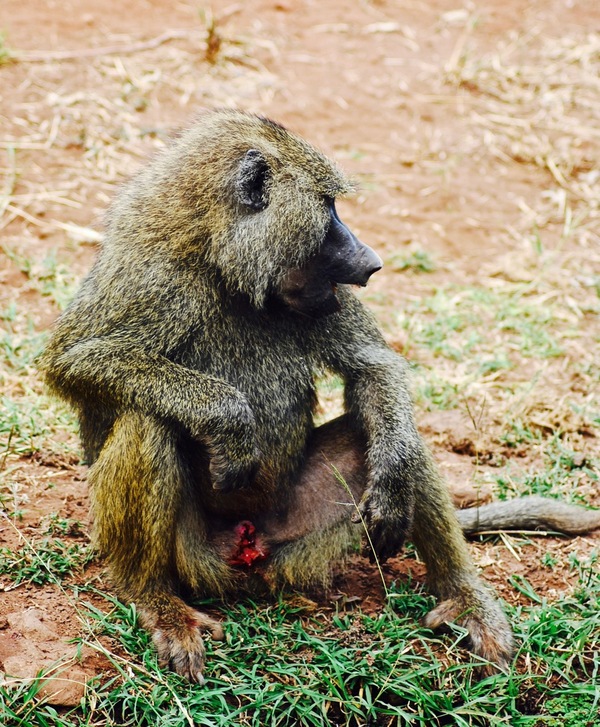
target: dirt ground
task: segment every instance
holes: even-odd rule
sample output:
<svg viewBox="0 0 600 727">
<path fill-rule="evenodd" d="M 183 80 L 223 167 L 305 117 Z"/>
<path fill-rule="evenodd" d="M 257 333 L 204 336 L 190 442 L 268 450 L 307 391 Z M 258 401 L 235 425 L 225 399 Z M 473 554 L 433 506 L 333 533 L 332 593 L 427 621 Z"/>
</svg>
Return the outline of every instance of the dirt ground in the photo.
<svg viewBox="0 0 600 727">
<path fill-rule="evenodd" d="M 340 203 L 341 216 L 387 263 L 364 293 L 392 345 L 418 364 L 435 365 L 433 352 L 424 350 L 398 322 L 404 309 L 447 284 L 496 286 L 506 281 L 537 281 L 533 243 L 540 237 L 553 274 L 536 304 L 553 301 L 561 285 L 560 311 L 576 321 L 564 355 L 540 362 L 516 355 L 511 372 L 469 390 L 463 405 L 445 411 L 419 404 L 422 428 L 458 498 L 471 502 L 489 473 L 496 475 L 514 459 L 522 467 L 540 460 L 540 448 L 508 447 L 499 436 L 504 415 L 519 403 L 502 395 L 502 386 L 537 378 L 536 400 L 529 401 L 528 416 L 546 436 L 560 429 L 588 460 L 599 453 L 597 434 L 570 405 L 591 403 L 599 327 L 593 310 L 583 305 L 586 281 L 600 279 L 597 194 L 599 147 L 597 65 L 599 56 L 600 6 L 596 0 L 336 0 L 213 2 L 209 9 L 193 2 L 84 0 L 3 0 L 0 13 L 5 48 L 13 60 L 0 66 L 0 162 L 3 195 L 0 199 L 0 311 L 16 304 L 36 331 L 46 330 L 59 312 L 57 295 L 49 295 L 31 269 L 52 255 L 78 277 L 89 267 L 101 236 L 103 213 L 117 186 L 174 131 L 204 107 L 237 106 L 275 118 L 329 153 L 361 183 L 357 198 Z M 35 453 L 19 453 L 0 442 L 1 461 L 18 487 L 22 517 L 0 521 L 0 544 L 17 547 L 21 539 L 39 536 L 50 512 L 84 523 L 82 529 L 66 537 L 86 542 L 88 502 L 84 467 L 79 464 L 76 437 L 61 430 L 55 437 L 38 438 Z M 0 605 L 0 661 L 8 674 L 30 677 L 42 666 L 73 652 L 66 640 L 82 632 L 72 598 L 55 585 L 12 584 L 7 579 Z M 567 564 L 569 552 L 589 553 L 600 545 L 599 534 L 573 539 L 532 540 L 526 549 L 515 548 L 509 538 L 471 545 L 478 564 L 506 601 L 518 602 L 522 595 L 508 584 L 509 574 L 523 575 L 549 599 L 573 586 Z M 340 592 L 361 598 L 365 610 L 377 609 L 383 596 L 375 569 L 357 557 L 347 577 L 336 584 Z M 2 373 L 2 393 L 24 397 L 40 388 L 33 368 L 23 377 Z M 395 259 L 425 252 L 436 263 L 432 272 L 399 271 Z M 413 558 L 398 558 L 384 566 L 387 578 L 402 577 L 409 569 L 418 583 L 424 570 Z M 91 651 L 69 674 L 80 683 L 104 667 Z M 570 91 L 570 69 L 577 66 L 586 80 L 586 62 L 591 67 L 589 84 Z M 578 481 L 589 504 L 599 504 L 592 477 Z M 105 583 L 100 563 L 90 564 L 80 578 Z M 545 552 L 553 553 L 558 564 L 552 573 L 539 567 Z M 75 703 L 80 692 L 57 695 L 57 702 Z"/>
</svg>

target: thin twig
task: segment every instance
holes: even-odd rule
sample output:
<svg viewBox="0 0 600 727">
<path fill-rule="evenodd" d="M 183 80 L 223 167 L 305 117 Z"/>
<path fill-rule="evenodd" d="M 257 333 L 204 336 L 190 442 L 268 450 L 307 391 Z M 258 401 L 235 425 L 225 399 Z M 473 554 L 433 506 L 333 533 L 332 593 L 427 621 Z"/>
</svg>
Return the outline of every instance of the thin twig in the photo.
<svg viewBox="0 0 600 727">
<path fill-rule="evenodd" d="M 1 218 L 8 206 L 15 189 L 17 176 L 16 165 L 15 151 L 14 147 L 11 146 L 7 148 L 7 154 L 9 166 L 9 175 L 8 173 L 5 189 L 0 198 L 0 216 Z"/>
<path fill-rule="evenodd" d="M 53 51 L 25 51 L 11 52 L 10 59 L 19 62 L 28 62 L 33 63 L 40 62 L 72 60 L 109 55 L 119 55 L 136 53 L 156 48 L 165 43 L 175 39 L 188 38 L 192 35 L 189 31 L 181 30 L 169 30 L 147 41 L 140 41 L 129 44 L 106 46 L 95 48 L 89 48 L 77 50 Z"/>
<path fill-rule="evenodd" d="M 378 571 L 386 597 L 389 598 L 389 592 L 381 566 L 379 559 L 377 557 L 373 543 L 365 521 L 358 505 L 350 488 L 336 466 L 328 460 L 326 460 L 338 482 L 342 485 L 351 498 L 356 512 L 362 525 L 370 548 L 374 556 L 374 561 Z"/>
</svg>

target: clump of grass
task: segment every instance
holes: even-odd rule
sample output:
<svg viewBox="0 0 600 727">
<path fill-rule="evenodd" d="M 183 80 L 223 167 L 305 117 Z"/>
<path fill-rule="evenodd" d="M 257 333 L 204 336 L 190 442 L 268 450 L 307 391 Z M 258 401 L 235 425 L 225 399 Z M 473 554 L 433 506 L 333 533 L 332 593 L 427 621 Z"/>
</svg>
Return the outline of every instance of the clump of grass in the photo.
<svg viewBox="0 0 600 727">
<path fill-rule="evenodd" d="M 16 482 L 10 477 L 12 468 L 8 468 L 7 471 L 2 473 L 4 476 L 0 480 L 0 513 L 11 517 L 14 521 L 23 519 L 23 507 L 29 499 L 20 483 Z"/>
<path fill-rule="evenodd" d="M 57 513 L 52 513 L 43 518 L 41 523 L 44 534 L 51 535 L 57 535 L 77 537 L 83 535 L 81 522 L 67 518 L 62 517 Z"/>
<path fill-rule="evenodd" d="M 545 705 L 545 710 L 548 716 L 544 720 L 544 724 L 550 727 L 588 727 L 593 726 L 597 718 L 598 710 L 600 701 L 597 695 L 569 694 L 565 696 L 561 696 L 548 700 Z"/>
<path fill-rule="evenodd" d="M 44 704 L 44 700 L 39 698 L 38 694 L 43 681 L 43 672 L 34 679 L 28 679 L 13 683 L 9 688 L 0 683 L 0 717 L 2 724 L 8 727 L 21 727 L 21 725 L 28 727 L 75 727 L 75 723 L 71 721 L 71 717 L 61 715 L 54 707 Z"/>
<path fill-rule="evenodd" d="M 55 302 L 59 310 L 63 310 L 72 299 L 78 284 L 77 276 L 63 263 L 59 261 L 55 250 L 50 251 L 41 261 L 35 261 L 4 245 L 3 250 L 7 256 L 29 280 L 29 288 L 38 291 L 42 296 L 49 297 Z"/>
<path fill-rule="evenodd" d="M 540 441 L 539 436 L 536 442 L 540 447 L 544 466 L 537 465 L 521 470 L 513 466 L 509 467 L 495 478 L 497 496 L 502 499 L 523 495 L 535 494 L 580 503 L 585 502 L 584 492 L 596 490 L 600 475 L 600 461 L 594 457 L 586 458 L 566 445 L 559 436 L 555 436 L 546 441 Z M 535 440 L 530 436 L 529 445 Z"/>
<path fill-rule="evenodd" d="M 65 405 L 50 399 L 43 394 L 29 391 L 28 399 L 21 398 L 18 394 L 0 397 L 0 436 L 2 440 L 2 449 L 0 449 L 0 463 L 9 458 L 31 455 L 45 446 L 50 446 L 55 450 L 62 449 L 71 453 L 77 446 L 74 439 L 59 441 L 56 436 L 58 431 L 64 431 L 73 437 L 77 427 L 75 416 Z"/>
<path fill-rule="evenodd" d="M 32 316 L 21 307 L 11 302 L 0 314 L 0 384 L 2 391 L 0 398 L 0 464 L 5 463 L 7 457 L 30 455 L 44 446 L 54 448 L 58 447 L 71 448 L 75 447 L 73 437 L 76 430 L 76 421 L 73 412 L 59 401 L 50 398 L 45 394 L 42 380 L 37 369 L 37 360 L 45 345 L 47 338 L 47 331 L 40 332 Z M 72 281 L 73 275 L 43 277 L 42 273 L 36 280 L 41 286 L 50 285 L 53 298 L 66 301 L 71 282 L 63 289 L 63 280 Z M 70 438 L 60 444 L 56 435 L 60 431 L 68 433 Z"/>
<path fill-rule="evenodd" d="M 412 342 L 429 349 L 437 356 L 466 364 L 466 371 L 475 376 L 514 366 L 510 358 L 517 353 L 523 358 L 547 358 L 557 356 L 563 352 L 558 337 L 569 335 L 559 328 L 551 305 L 540 306 L 535 295 L 530 295 L 524 287 L 512 285 L 494 289 L 471 286 L 446 286 L 437 290 L 434 295 L 417 300 L 398 314 L 398 325 L 409 333 Z"/>
<path fill-rule="evenodd" d="M 15 550 L 4 547 L 0 548 L 0 576 L 7 576 L 13 583 L 13 587 L 25 582 L 40 585 L 62 579 L 83 568 L 93 557 L 93 553 L 89 545 L 76 543 L 69 544 L 58 538 L 45 538 L 40 540 L 34 540 Z"/>
<path fill-rule="evenodd" d="M 418 273 L 427 273 L 432 272 L 437 268 L 431 257 L 425 250 L 416 250 L 405 255 L 395 255 L 390 258 L 389 262 L 392 270 L 396 272 L 401 272 L 409 270 Z"/>
<path fill-rule="evenodd" d="M 461 395 L 463 387 L 459 382 L 450 380 L 450 378 L 438 373 L 436 369 L 421 365 L 414 365 L 412 369 L 413 373 L 413 382 L 416 404 L 421 408 L 427 410 L 446 410 L 456 408 L 462 401 Z"/>
<path fill-rule="evenodd" d="M 6 43 L 6 39 L 4 34 L 0 32 L 0 66 L 8 64 L 14 62 L 14 58 L 11 52 Z"/>
<path fill-rule="evenodd" d="M 18 315 L 15 308 L 12 307 L 3 313 L 4 324 L 0 330 L 0 359 L 5 367 L 12 372 L 22 374 L 30 374 L 37 358 L 43 349 L 46 339 L 46 335 L 37 331 L 31 318 L 26 315 Z"/>
</svg>

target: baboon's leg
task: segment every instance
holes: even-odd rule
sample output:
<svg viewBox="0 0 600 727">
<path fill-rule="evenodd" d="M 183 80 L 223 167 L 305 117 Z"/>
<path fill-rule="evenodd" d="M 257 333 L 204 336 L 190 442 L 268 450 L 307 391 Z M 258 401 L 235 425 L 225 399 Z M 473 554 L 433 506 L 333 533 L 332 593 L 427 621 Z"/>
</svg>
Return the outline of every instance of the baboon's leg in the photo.
<svg viewBox="0 0 600 727">
<path fill-rule="evenodd" d="M 366 486 L 365 443 L 352 428 L 347 417 L 342 417 L 316 430 L 310 445 L 306 464 L 299 478 L 290 510 L 285 519 L 274 517 L 268 523 L 270 542 L 282 544 L 274 553 L 272 570 L 280 580 L 301 586 L 311 582 L 325 581 L 330 571 L 331 562 L 342 557 L 361 534 L 360 526 L 354 526 L 348 521 Z M 469 554 L 468 547 L 456 518 L 448 490 L 439 475 L 429 453 L 425 457 L 427 468 L 418 483 L 414 517 L 410 538 L 415 544 L 427 567 L 428 585 L 441 602 L 426 618 L 426 626 L 437 628 L 448 622 L 457 621 L 468 630 L 473 652 L 501 667 L 507 667 L 513 651 L 512 632 L 503 611 L 491 592 L 478 576 Z M 333 473 L 334 467 L 343 478 L 352 495 Z"/>
<path fill-rule="evenodd" d="M 265 521 L 264 528 L 271 543 L 287 542 L 320 530 L 351 516 L 362 496 L 366 483 L 365 450 L 364 441 L 351 425 L 349 416 L 342 416 L 315 429 L 308 443 L 304 465 L 294 486 L 288 510 L 285 516 L 274 514 Z"/>
<path fill-rule="evenodd" d="M 435 629 L 455 620 L 468 630 L 472 652 L 503 668 L 507 668 L 513 653 L 513 643 L 512 632 L 505 615 L 491 591 L 478 576 L 472 561 L 460 526 L 456 518 L 448 490 L 438 474 L 434 463 L 428 453 L 427 458 L 427 471 L 423 473 L 417 492 L 412 530 L 410 537 L 426 565 L 429 588 L 441 601 L 426 617 L 425 626 Z M 493 667 L 482 667 L 482 674 L 488 674 L 494 671 Z"/>
<path fill-rule="evenodd" d="M 178 454 L 175 437 L 168 428 L 150 417 L 131 412 L 123 415 L 117 420 L 97 460 L 90 470 L 89 477 L 91 487 L 95 537 L 100 550 L 106 555 L 113 579 L 123 598 L 136 603 L 142 623 L 152 634 L 161 662 L 193 680 L 201 682 L 204 652 L 201 630 L 208 629 L 216 639 L 223 635 L 219 623 L 186 605 L 175 593 L 181 569 L 185 570 L 189 559 L 185 557 L 187 547 L 193 557 L 205 544 L 203 524 L 200 517 L 194 514 L 193 503 L 185 501 L 188 484 L 187 471 Z M 183 523 L 184 542 L 178 542 L 177 535 Z M 192 526 L 193 521 L 194 536 L 185 529 Z"/>
<path fill-rule="evenodd" d="M 306 460 L 292 491 L 291 500 L 285 514 L 271 514 L 260 524 L 273 551 L 266 577 L 277 585 L 287 584 L 302 588 L 312 585 L 326 585 L 331 577 L 332 566 L 341 561 L 360 542 L 361 528 L 350 521 L 351 514 L 355 512 L 365 487 L 366 477 L 364 441 L 351 426 L 348 416 L 342 416 L 314 430 L 308 445 Z"/>
</svg>

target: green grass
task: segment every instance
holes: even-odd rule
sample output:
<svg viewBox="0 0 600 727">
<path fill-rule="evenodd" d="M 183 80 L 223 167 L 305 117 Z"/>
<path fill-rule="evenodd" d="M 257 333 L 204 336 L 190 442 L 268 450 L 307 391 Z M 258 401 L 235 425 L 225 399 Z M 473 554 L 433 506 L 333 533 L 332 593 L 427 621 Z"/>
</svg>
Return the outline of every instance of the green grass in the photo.
<svg viewBox="0 0 600 727">
<path fill-rule="evenodd" d="M 0 320 L 5 320 L 0 333 L 0 354 L 4 365 L 8 370 L 21 373 L 28 372 L 34 365 L 36 359 L 42 351 L 47 336 L 36 331 L 34 322 L 27 316 L 20 316 L 14 303 L 0 315 Z"/>
<path fill-rule="evenodd" d="M 72 299 L 78 286 L 78 279 L 65 263 L 59 261 L 56 250 L 49 251 L 44 258 L 39 261 L 27 257 L 10 247 L 2 245 L 2 251 L 26 277 L 29 281 L 28 288 L 39 292 L 42 296 L 50 298 L 57 306 L 59 310 L 63 310 Z"/>
<path fill-rule="evenodd" d="M 462 400 L 464 388 L 463 384 L 452 380 L 428 366 L 412 365 L 412 379 L 415 402 L 418 406 L 428 411 L 453 409 L 459 406 Z"/>
<path fill-rule="evenodd" d="M 50 448 L 55 452 L 62 451 L 72 453 L 76 448 L 72 441 L 64 441 L 55 435 L 61 431 L 73 435 L 77 428 L 76 420 L 72 412 L 61 403 L 41 393 L 30 391 L 27 398 L 20 396 L 0 396 L 0 458 L 0 464 L 7 455 L 28 456 L 44 448 Z M 0 467 L 0 486 L 3 478 L 9 473 Z"/>
<path fill-rule="evenodd" d="M 460 647 L 461 630 L 440 639 L 416 622 L 431 606 L 433 600 L 405 582 L 391 586 L 389 605 L 374 617 L 356 613 L 318 613 L 294 605 L 294 600 L 255 604 L 247 601 L 221 610 L 226 624 L 226 642 L 208 642 L 206 685 L 200 688 L 159 669 L 146 632 L 138 628 L 136 610 L 92 589 L 106 600 L 102 610 L 88 603 L 86 618 L 95 633 L 107 635 L 119 644 L 108 655 L 113 673 L 95 679 L 78 709 L 60 712 L 35 700 L 35 683 L 0 689 L 0 717 L 5 725 L 68 727 L 78 725 L 167 726 L 284 725 L 405 725 L 434 726 L 557 725 L 562 717 L 575 727 L 582 715 L 597 714 L 600 703 L 596 685 L 600 670 L 600 575 L 595 567 L 579 567 L 579 585 L 574 595 L 550 603 L 529 585 L 521 591 L 530 596 L 530 604 L 509 610 L 519 646 L 518 663 L 527 668 L 475 681 L 475 663 Z M 101 649 L 91 635 L 85 642 Z M 76 591 L 81 603 L 87 589 Z"/>
<path fill-rule="evenodd" d="M 64 448 L 72 450 L 72 445 L 61 443 L 57 433 L 62 432 L 73 434 L 76 430 L 76 420 L 72 411 L 63 404 L 47 395 L 37 369 L 37 360 L 45 345 L 48 335 L 47 331 L 40 332 L 30 314 L 15 303 L 10 303 L 0 314 L 0 381 L 2 391 L 0 397 L 0 462 L 8 455 L 27 456 L 45 447 L 49 449 Z M 62 299 L 66 292 L 57 293 L 58 288 L 53 288 L 53 297 Z"/>
<path fill-rule="evenodd" d="M 86 565 L 94 556 L 88 544 L 73 543 L 69 544 L 58 538 L 44 538 L 26 544 L 18 549 L 0 548 L 0 576 L 4 576 L 10 579 L 15 587 L 24 582 L 40 585 L 61 579 Z"/>
<path fill-rule="evenodd" d="M 434 295 L 415 301 L 399 314 L 397 324 L 409 334 L 412 343 L 432 351 L 435 356 L 458 362 L 468 361 L 468 373 L 477 376 L 503 369 L 512 369 L 511 354 L 526 358 L 544 359 L 559 356 L 563 351 L 556 331 L 557 315 L 552 305 L 541 305 L 537 297 L 531 294 L 527 285 L 508 285 L 495 289 L 452 285 L 438 289 Z"/>
<path fill-rule="evenodd" d="M 580 503 L 584 501 L 578 487 L 579 483 L 585 481 L 595 484 L 600 480 L 600 462 L 595 458 L 585 458 L 562 442 L 560 436 L 555 436 L 546 440 L 537 439 L 537 443 L 541 444 L 544 461 L 544 467 L 537 466 L 524 469 L 509 465 L 504 472 L 496 477 L 496 490 L 499 500 L 522 495 L 536 494 L 548 497 L 556 497 Z"/>
<path fill-rule="evenodd" d="M 10 50 L 6 43 L 6 39 L 4 33 L 0 31 L 0 66 L 10 63 L 14 60 L 13 55 Z"/>
<path fill-rule="evenodd" d="M 32 396 L 30 400 L 13 397 L 0 396 L 0 435 L 6 443 L 7 448 L 10 453 L 21 455 L 28 455 L 38 450 L 41 439 L 51 436 L 47 423 L 47 416 L 46 399 Z"/>
<path fill-rule="evenodd" d="M 576 694 L 571 694 L 548 700 L 546 707 L 549 715 L 546 724 L 550 727 L 590 727 L 598 723 L 598 717 L 594 718 L 594 712 L 598 710 L 598 700 L 597 696 Z"/>
<path fill-rule="evenodd" d="M 505 391 L 518 394 L 520 389 L 531 386 L 531 382 L 508 381 L 509 373 L 528 361 L 532 361 L 536 364 L 563 355 L 562 341 L 570 335 L 561 325 L 551 305 L 540 305 L 536 297 L 530 295 L 527 286 L 508 284 L 494 289 L 453 285 L 437 289 L 434 294 L 414 301 L 397 315 L 397 327 L 405 332 L 404 348 L 408 352 L 417 350 L 419 362 L 426 358 L 426 363 L 417 363 L 414 367 L 414 388 L 417 405 L 427 409 L 450 409 L 460 406 L 466 393 L 475 384 L 506 380 Z"/>
<path fill-rule="evenodd" d="M 426 273 L 433 272 L 437 267 L 428 252 L 418 249 L 403 255 L 397 254 L 391 256 L 386 262 L 394 272 L 412 271 L 418 273 Z"/>
</svg>

